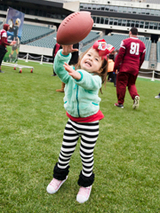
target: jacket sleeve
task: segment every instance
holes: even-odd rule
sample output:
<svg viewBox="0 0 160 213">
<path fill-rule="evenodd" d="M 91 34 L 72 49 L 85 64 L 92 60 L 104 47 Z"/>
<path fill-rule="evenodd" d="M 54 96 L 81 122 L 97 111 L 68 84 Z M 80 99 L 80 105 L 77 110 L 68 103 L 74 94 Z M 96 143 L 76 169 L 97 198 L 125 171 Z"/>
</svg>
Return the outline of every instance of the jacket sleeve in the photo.
<svg viewBox="0 0 160 213">
<path fill-rule="evenodd" d="M 122 46 L 119 50 L 119 51 L 115 59 L 114 70 L 114 72 L 118 69 L 123 60 L 125 54 L 125 50 L 127 50 L 123 47 Z"/>
<path fill-rule="evenodd" d="M 1 40 L 2 45 L 8 45 L 9 47 L 10 43 L 7 41 L 6 37 L 2 37 Z"/>
<path fill-rule="evenodd" d="M 75 80 L 74 78 L 75 83 L 80 86 L 87 90 L 99 90 L 101 88 L 102 84 L 102 80 L 100 76 L 89 73 L 87 71 L 79 69 L 80 70 L 76 70 L 81 74 L 81 79 L 79 80 Z"/>
<path fill-rule="evenodd" d="M 61 80 L 62 82 L 67 83 L 69 79 L 70 78 L 72 77 L 68 74 L 68 73 L 63 66 L 65 61 L 67 64 L 70 60 L 71 56 L 71 54 L 65 55 L 62 54 L 62 49 L 60 49 L 57 53 L 55 57 L 54 64 L 54 70 L 55 72 Z"/>
<path fill-rule="evenodd" d="M 52 52 L 53 61 L 54 61 L 55 55 L 55 53 L 56 45 L 55 45 Z"/>
<path fill-rule="evenodd" d="M 139 70 L 144 61 L 145 58 L 146 48 L 141 55 L 140 57 L 140 61 Z"/>
</svg>

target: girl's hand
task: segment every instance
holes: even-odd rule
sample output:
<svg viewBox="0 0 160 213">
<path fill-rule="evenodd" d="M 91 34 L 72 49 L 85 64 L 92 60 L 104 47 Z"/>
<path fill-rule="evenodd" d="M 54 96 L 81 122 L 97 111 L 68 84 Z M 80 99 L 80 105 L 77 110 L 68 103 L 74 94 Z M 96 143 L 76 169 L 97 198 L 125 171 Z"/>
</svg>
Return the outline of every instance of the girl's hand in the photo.
<svg viewBox="0 0 160 213">
<path fill-rule="evenodd" d="M 81 79 L 81 74 L 77 72 L 72 68 L 65 62 L 63 66 L 64 66 L 65 70 L 69 73 L 69 75 L 73 77 L 74 79 L 79 80 Z"/>
<path fill-rule="evenodd" d="M 70 53 L 78 51 L 78 49 L 74 49 L 73 46 L 74 45 L 62 45 L 63 50 L 62 51 L 63 56 L 64 55 L 68 55 Z"/>
</svg>

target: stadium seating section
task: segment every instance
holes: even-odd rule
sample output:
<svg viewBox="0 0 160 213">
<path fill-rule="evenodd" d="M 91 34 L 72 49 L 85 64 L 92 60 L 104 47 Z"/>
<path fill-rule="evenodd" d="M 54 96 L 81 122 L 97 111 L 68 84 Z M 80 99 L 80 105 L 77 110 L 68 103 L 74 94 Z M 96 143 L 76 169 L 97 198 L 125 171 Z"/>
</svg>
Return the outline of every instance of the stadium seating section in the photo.
<svg viewBox="0 0 160 213">
<path fill-rule="evenodd" d="M 91 31 L 88 36 L 84 39 L 83 40 L 82 42 L 83 46 L 84 46 L 93 41 L 97 40 L 100 36 L 99 32 L 97 32 Z"/>
<path fill-rule="evenodd" d="M 33 25 L 28 24 L 24 24 L 23 27 L 22 35 L 21 40 L 21 44 L 24 44 L 32 46 L 42 47 L 49 48 L 53 48 L 56 43 L 56 34 L 55 30 L 48 27 Z M 116 48 L 114 49 L 119 49 L 121 41 L 126 38 L 128 37 L 128 35 L 111 33 L 111 35 L 106 35 L 102 37 L 100 37 L 100 32 L 96 31 L 91 31 L 87 37 L 81 41 L 81 51 L 83 52 L 93 45 L 94 44 L 95 40 L 104 38 L 105 39 L 107 43 L 111 44 Z M 151 40 L 147 37 L 139 36 L 139 39 L 143 41 L 145 43 L 146 47 L 146 52 L 145 61 L 149 61 L 151 45 Z M 157 42 L 157 60 L 160 64 L 160 42 Z M 0 30 L 2 27 L 2 22 L 0 22 Z"/>
<path fill-rule="evenodd" d="M 123 39 L 128 38 L 128 35 L 118 34 L 113 34 L 109 35 L 106 35 L 102 37 L 106 40 L 106 42 L 114 46 L 116 48 L 114 49 L 119 49 L 121 42 Z M 146 46 L 146 51 L 145 60 L 148 61 L 149 61 L 150 52 L 151 46 L 151 40 L 147 39 L 149 38 L 139 36 L 138 38 L 144 42 Z M 82 48 L 82 52 L 88 49 L 89 47 L 93 45 L 94 41 L 90 43 Z"/>
<path fill-rule="evenodd" d="M 33 41 L 43 37 L 52 33 L 56 31 L 53 29 L 48 28 L 48 27 L 33 25 L 28 24 L 24 24 L 23 27 L 22 35 L 21 40 L 21 44 L 26 44 Z"/>
<path fill-rule="evenodd" d="M 53 48 L 56 42 L 56 34 L 55 30 L 44 27 L 32 25 L 24 24 L 23 29 L 21 41 L 21 44 L 24 44 L 32 46 L 42 47 L 49 48 Z M 84 46 L 93 41 L 94 41 L 100 37 L 100 36 L 99 32 L 93 31 L 91 31 L 87 37 L 81 42 L 83 46 Z"/>
<path fill-rule="evenodd" d="M 55 32 L 53 33 L 52 33 L 46 36 L 36 40 L 27 44 L 27 45 L 41 47 L 49 48 L 53 48 L 56 43 L 56 32 Z"/>
</svg>

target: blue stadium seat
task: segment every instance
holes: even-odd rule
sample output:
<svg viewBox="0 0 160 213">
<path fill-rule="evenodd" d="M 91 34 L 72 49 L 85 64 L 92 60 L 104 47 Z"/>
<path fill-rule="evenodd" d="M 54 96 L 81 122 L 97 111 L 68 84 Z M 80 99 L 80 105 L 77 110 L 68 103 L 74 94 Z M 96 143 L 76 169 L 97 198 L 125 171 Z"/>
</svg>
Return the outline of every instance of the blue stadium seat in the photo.
<svg viewBox="0 0 160 213">
<path fill-rule="evenodd" d="M 46 36 L 42 38 L 36 40 L 27 44 L 27 45 L 41 47 L 49 48 L 53 48 L 56 43 L 56 33 L 52 33 L 52 34 Z"/>
<path fill-rule="evenodd" d="M 82 44 L 85 45 L 86 45 L 91 42 L 99 38 L 100 36 L 99 32 L 91 31 L 86 38 L 82 40 Z"/>
<path fill-rule="evenodd" d="M 27 43 L 27 45 L 34 46 L 44 47 L 49 48 L 53 48 L 56 42 L 56 32 L 53 33 L 53 34 L 45 36 L 42 38 L 37 39 L 31 42 Z M 86 45 L 91 42 L 94 41 L 100 37 L 99 32 L 97 32 L 91 31 L 87 37 L 80 42 L 84 45 L 82 46 Z"/>
<path fill-rule="evenodd" d="M 33 25 L 28 24 L 24 24 L 23 27 L 22 35 L 21 40 L 21 44 L 27 44 L 27 43 L 42 37 L 49 34 L 53 32 L 55 32 L 55 30 L 53 29 L 48 28 L 48 27 Z"/>
</svg>

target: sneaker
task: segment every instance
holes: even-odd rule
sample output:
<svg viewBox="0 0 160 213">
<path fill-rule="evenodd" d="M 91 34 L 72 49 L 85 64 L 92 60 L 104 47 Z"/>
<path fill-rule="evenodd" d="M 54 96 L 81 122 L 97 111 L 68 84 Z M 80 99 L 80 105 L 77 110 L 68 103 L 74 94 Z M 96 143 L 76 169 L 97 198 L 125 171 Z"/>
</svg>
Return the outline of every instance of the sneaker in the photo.
<svg viewBox="0 0 160 213">
<path fill-rule="evenodd" d="M 124 108 L 123 104 L 115 103 L 114 106 L 116 106 L 120 108 Z"/>
<path fill-rule="evenodd" d="M 139 106 L 140 97 L 139 96 L 135 96 L 133 105 L 133 109 L 137 109 Z"/>
<path fill-rule="evenodd" d="M 4 72 L 0 70 L 0 73 L 4 73 Z"/>
<path fill-rule="evenodd" d="M 52 180 L 47 187 L 47 191 L 49 194 L 53 194 L 57 192 L 63 183 L 67 180 L 68 176 L 67 175 L 66 179 L 62 180 L 58 180 L 54 178 Z"/>
<path fill-rule="evenodd" d="M 83 203 L 87 201 L 89 199 L 92 187 L 92 185 L 88 187 L 80 187 L 79 191 L 77 195 L 76 199 L 79 203 Z"/>
<path fill-rule="evenodd" d="M 156 96 L 155 97 L 156 99 L 160 99 L 160 93 Z"/>
</svg>

